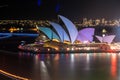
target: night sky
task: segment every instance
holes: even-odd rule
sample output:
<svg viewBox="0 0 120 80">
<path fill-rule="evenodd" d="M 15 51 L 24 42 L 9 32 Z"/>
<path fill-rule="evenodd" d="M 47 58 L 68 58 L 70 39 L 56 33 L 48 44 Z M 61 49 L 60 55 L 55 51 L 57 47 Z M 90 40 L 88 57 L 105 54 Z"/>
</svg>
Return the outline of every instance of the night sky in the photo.
<svg viewBox="0 0 120 80">
<path fill-rule="evenodd" d="M 72 20 L 78 20 L 82 19 L 86 17 L 86 18 L 90 18 L 94 19 L 98 18 L 115 19 L 119 19 L 120 17 L 120 0 L 0 0 L 0 19 L 49 19 L 56 18 L 58 14 L 60 14 L 69 18 Z"/>
</svg>

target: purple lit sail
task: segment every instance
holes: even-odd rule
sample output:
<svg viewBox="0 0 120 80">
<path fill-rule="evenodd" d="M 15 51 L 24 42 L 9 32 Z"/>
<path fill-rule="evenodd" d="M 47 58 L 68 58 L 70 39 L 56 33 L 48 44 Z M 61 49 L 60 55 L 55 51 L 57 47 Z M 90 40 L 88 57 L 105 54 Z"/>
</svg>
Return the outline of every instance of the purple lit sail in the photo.
<svg viewBox="0 0 120 80">
<path fill-rule="evenodd" d="M 96 36 L 98 35 L 94 36 L 102 43 L 103 42 L 103 38 L 100 36 Z"/>
<path fill-rule="evenodd" d="M 93 28 L 87 28 L 80 30 L 78 33 L 78 35 L 76 40 L 78 40 L 82 42 L 87 41 L 92 42 L 93 41 L 93 37 L 95 29 Z"/>
<path fill-rule="evenodd" d="M 115 37 L 115 35 L 111 35 L 107 36 L 103 36 L 105 37 L 97 36 L 95 37 L 101 42 L 105 42 L 109 43 L 109 44 L 113 42 L 113 40 Z"/>
</svg>

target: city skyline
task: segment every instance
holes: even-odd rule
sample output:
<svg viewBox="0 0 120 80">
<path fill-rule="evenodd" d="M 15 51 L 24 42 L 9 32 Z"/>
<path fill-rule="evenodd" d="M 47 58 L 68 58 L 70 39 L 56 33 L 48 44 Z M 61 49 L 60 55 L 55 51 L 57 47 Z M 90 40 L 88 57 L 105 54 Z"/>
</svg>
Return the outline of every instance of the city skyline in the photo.
<svg viewBox="0 0 120 80">
<path fill-rule="evenodd" d="M 36 1 L 28 0 L 15 0 L 9 1 L 5 0 L 1 0 L 0 3 L 0 8 L 1 12 L 0 19 L 54 19 L 54 18 L 56 19 L 58 14 L 60 14 L 66 16 L 72 20 L 78 21 L 77 20 L 87 17 L 85 18 L 103 18 L 112 19 L 116 19 L 120 18 L 120 9 L 119 11 L 120 5 L 119 6 L 120 1 L 118 0 L 86 0 L 70 0 L 72 1 L 66 0 L 34 0 Z"/>
</svg>

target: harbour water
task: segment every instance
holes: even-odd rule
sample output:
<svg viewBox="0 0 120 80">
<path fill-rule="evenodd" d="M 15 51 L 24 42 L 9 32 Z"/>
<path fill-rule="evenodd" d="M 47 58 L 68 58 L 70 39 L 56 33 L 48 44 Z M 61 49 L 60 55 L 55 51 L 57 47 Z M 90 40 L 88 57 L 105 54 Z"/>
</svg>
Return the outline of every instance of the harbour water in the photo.
<svg viewBox="0 0 120 80">
<path fill-rule="evenodd" d="M 22 52 L 18 50 L 17 46 L 18 46 L 21 39 L 24 40 L 28 40 L 28 43 L 34 42 L 34 39 L 29 37 L 24 37 L 20 38 L 16 37 L 12 37 L 11 39 L 5 39 L 0 41 L 0 70 L 2 70 L 12 74 L 26 78 L 33 80 L 120 80 L 120 54 L 118 53 L 60 53 L 62 54 L 57 53 L 53 54 L 48 53 L 44 54 L 41 53 L 37 54 L 26 52 Z M 0 75 L 1 79 L 4 78 L 3 80 L 8 80 L 9 77 L 7 76 Z"/>
</svg>

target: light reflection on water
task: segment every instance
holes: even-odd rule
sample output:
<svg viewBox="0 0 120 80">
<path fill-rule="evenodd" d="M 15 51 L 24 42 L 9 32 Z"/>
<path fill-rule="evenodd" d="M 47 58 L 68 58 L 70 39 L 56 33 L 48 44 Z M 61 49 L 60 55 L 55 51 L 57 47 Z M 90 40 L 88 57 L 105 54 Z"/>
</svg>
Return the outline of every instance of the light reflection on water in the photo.
<svg viewBox="0 0 120 80">
<path fill-rule="evenodd" d="M 111 57 L 111 75 L 113 78 L 117 76 L 117 55 L 116 54 L 112 54 Z"/>
<path fill-rule="evenodd" d="M 19 69 L 24 72 L 23 74 L 19 73 L 18 74 L 24 77 L 30 78 L 33 80 L 120 80 L 120 54 L 118 53 L 81 53 L 71 54 L 73 53 L 62 54 L 56 53 L 58 54 L 36 54 L 20 52 L 18 57 L 15 58 L 17 62 L 16 62 L 17 64 L 12 63 L 12 65 L 9 63 L 14 61 L 11 61 L 15 59 L 13 58 L 15 57 L 11 57 L 11 58 L 8 56 L 9 58 L 3 56 L 1 54 L 0 57 L 0 61 L 1 65 L 4 65 L 8 63 L 7 68 L 7 70 L 12 69 L 9 67 L 13 66 L 16 66 L 16 70 L 12 71 L 10 70 L 12 74 L 12 72 L 17 73 Z M 1 64 L 1 59 L 3 59 L 3 57 L 5 58 L 4 63 L 2 62 Z M 11 62 L 6 62 L 8 61 L 8 58 L 10 61 Z M 23 76 L 26 75 L 28 76 Z M 16 59 L 17 58 L 19 59 Z M 24 64 L 25 63 L 27 64 Z M 12 58 L 12 60 L 11 59 Z"/>
<path fill-rule="evenodd" d="M 114 53 L 80 53 L 78 54 L 35 54 L 30 56 L 35 57 L 35 61 L 34 61 L 36 68 L 39 68 L 41 76 L 41 80 L 64 80 L 64 79 L 74 80 L 82 78 L 82 80 L 88 80 L 88 78 L 90 78 L 89 80 L 95 79 L 99 80 L 94 76 L 100 76 L 104 78 L 99 78 L 103 80 L 109 79 L 112 80 L 118 79 L 119 80 L 119 75 L 117 73 L 117 63 L 119 66 L 119 62 L 117 62 L 117 57 L 119 60 L 120 56 L 120 54 Z M 27 54 L 26 53 L 22 55 L 24 56 L 27 55 L 31 55 L 29 53 Z M 82 75 L 77 75 L 80 74 Z M 96 73 L 97 72 L 99 73 Z"/>
</svg>

